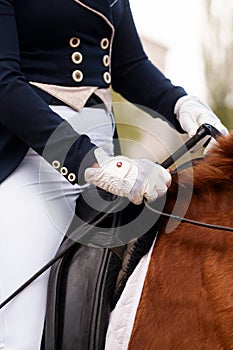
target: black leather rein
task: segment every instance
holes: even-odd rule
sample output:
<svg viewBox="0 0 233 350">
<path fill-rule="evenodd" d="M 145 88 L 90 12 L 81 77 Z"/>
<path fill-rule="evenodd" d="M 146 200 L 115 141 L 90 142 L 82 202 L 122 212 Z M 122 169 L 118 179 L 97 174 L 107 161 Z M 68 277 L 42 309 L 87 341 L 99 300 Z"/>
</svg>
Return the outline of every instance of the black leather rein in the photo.
<svg viewBox="0 0 233 350">
<path fill-rule="evenodd" d="M 161 165 L 166 168 L 170 167 L 173 163 L 189 150 L 195 145 L 203 138 L 208 135 L 209 135 L 215 138 L 221 135 L 220 134 L 217 129 L 212 126 L 208 124 L 202 124 L 197 131 L 196 135 L 191 138 L 174 153 L 169 158 L 164 161 Z M 37 278 L 54 264 L 58 260 L 64 256 L 73 246 L 77 242 L 75 238 L 77 233 L 76 233 L 73 241 L 71 236 L 73 235 L 69 236 L 70 240 L 70 244 L 65 248 L 67 249 L 62 249 L 56 254 L 54 258 L 49 261 L 39 270 L 0 304 L 0 310 L 13 299 L 17 295 Z M 198 221 L 188 219 L 175 215 L 162 212 L 150 207 L 148 203 L 144 201 L 145 206 L 151 211 L 162 216 L 171 218 L 180 222 L 186 223 L 211 229 L 233 232 L 233 228 L 225 226 L 213 225 Z M 113 207 L 111 203 L 105 210 L 105 213 L 96 220 L 92 222 L 92 226 L 96 226 L 102 222 L 108 216 L 109 212 L 115 211 L 121 206 L 121 202 L 116 203 Z M 80 226 L 78 231 L 79 237 L 82 237 L 90 231 L 90 227 L 89 223 L 85 223 Z"/>
</svg>

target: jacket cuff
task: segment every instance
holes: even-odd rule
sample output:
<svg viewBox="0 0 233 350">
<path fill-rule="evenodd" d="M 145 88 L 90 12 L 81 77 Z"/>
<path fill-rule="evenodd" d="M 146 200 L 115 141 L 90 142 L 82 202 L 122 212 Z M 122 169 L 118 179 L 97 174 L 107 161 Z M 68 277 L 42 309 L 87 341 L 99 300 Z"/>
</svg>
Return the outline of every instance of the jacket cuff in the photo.
<svg viewBox="0 0 233 350">
<path fill-rule="evenodd" d="M 47 143 L 42 155 L 45 159 L 71 183 L 73 184 L 77 183 L 82 186 L 85 182 L 84 177 L 84 173 L 86 168 L 91 166 L 97 161 L 93 151 L 98 147 L 92 143 L 87 135 L 83 134 L 81 135 L 74 131 L 68 122 L 64 121 L 56 130 L 51 136 Z"/>
<path fill-rule="evenodd" d="M 67 178 L 71 183 L 77 183 L 80 185 L 84 185 L 86 182 L 84 176 L 85 170 L 89 167 L 91 167 L 94 163 L 98 163 L 95 156 L 93 151 L 98 147 L 91 143 L 89 139 L 86 135 L 82 135 L 81 138 L 83 138 L 82 143 L 82 155 L 79 156 L 79 162 L 77 162 L 76 151 L 76 145 L 74 144 L 69 151 L 64 161 L 64 166 L 68 169 L 74 174 L 75 178 L 75 182 L 74 181 L 70 181 L 70 177 L 69 174 Z"/>
</svg>

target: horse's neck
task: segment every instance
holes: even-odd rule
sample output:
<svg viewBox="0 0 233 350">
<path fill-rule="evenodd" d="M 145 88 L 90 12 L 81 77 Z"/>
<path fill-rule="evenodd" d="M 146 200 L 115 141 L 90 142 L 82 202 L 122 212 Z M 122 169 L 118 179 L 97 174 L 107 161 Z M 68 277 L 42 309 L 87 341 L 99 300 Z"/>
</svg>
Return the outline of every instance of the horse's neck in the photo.
<svg viewBox="0 0 233 350">
<path fill-rule="evenodd" d="M 201 344 L 201 349 L 232 349 L 233 339 L 232 331 L 233 313 L 233 234 L 228 232 L 216 231 L 183 223 L 176 226 L 173 232 L 167 233 L 163 231 L 154 249 L 150 263 L 131 339 L 129 349 L 133 350 L 142 345 L 140 340 L 144 338 L 143 349 L 195 349 L 199 349 Z M 199 188 L 194 188 L 193 196 L 188 208 L 186 216 L 191 219 L 222 225 L 233 226 L 233 215 L 230 191 L 220 190 L 211 191 L 207 186 L 204 194 L 200 193 Z M 175 200 L 173 188 L 170 189 L 168 203 L 165 209 L 172 211 Z M 181 206 L 184 206 L 184 197 Z"/>
</svg>

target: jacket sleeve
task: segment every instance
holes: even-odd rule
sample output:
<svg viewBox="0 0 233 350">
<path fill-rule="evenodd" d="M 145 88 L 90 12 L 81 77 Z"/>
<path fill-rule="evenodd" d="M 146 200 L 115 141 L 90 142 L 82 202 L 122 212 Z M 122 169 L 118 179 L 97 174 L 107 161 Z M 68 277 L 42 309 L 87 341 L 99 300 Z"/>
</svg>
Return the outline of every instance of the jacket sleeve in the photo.
<svg viewBox="0 0 233 350">
<path fill-rule="evenodd" d="M 67 167 L 69 174 L 72 173 L 72 183 L 75 183 L 78 178 L 78 174 L 81 170 L 80 166 L 86 167 L 91 165 L 96 161 L 93 150 L 95 146 L 86 135 L 80 135 L 65 121 L 58 115 L 51 110 L 48 106 L 33 90 L 23 75 L 20 70 L 20 59 L 17 34 L 17 29 L 14 12 L 14 0 L 0 0 L 0 121 L 10 132 L 19 137 L 22 141 L 41 155 L 51 164 L 56 160 L 56 168 L 63 166 Z"/>
<path fill-rule="evenodd" d="M 155 117 L 158 113 L 162 116 L 174 127 L 181 132 L 183 132 L 173 112 L 177 99 L 187 94 L 182 87 L 174 86 L 169 79 L 166 78 L 149 60 L 143 49 L 141 42 L 134 23 L 130 7 L 128 0 L 124 0 L 124 8 L 122 17 L 120 22 L 116 29 L 113 45 L 112 68 L 112 86 L 115 91 L 119 93 L 129 101 L 143 107 L 151 108 L 151 115 Z M 157 112 L 153 114 L 153 111 Z"/>
</svg>

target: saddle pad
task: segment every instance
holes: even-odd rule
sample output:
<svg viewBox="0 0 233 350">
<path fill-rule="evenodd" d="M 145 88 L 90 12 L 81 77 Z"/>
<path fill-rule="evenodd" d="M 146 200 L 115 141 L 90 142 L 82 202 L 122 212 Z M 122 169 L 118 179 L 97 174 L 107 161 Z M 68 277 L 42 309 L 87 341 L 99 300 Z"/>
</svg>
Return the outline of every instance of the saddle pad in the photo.
<svg viewBox="0 0 233 350">
<path fill-rule="evenodd" d="M 133 328 L 135 318 L 143 287 L 151 256 L 153 250 L 154 242 L 150 250 L 146 255 L 142 257 L 139 263 L 132 274 L 129 278 L 119 300 L 118 301 L 115 308 L 111 313 L 109 324 L 106 337 L 106 341 L 105 350 L 127 350 Z"/>
</svg>

